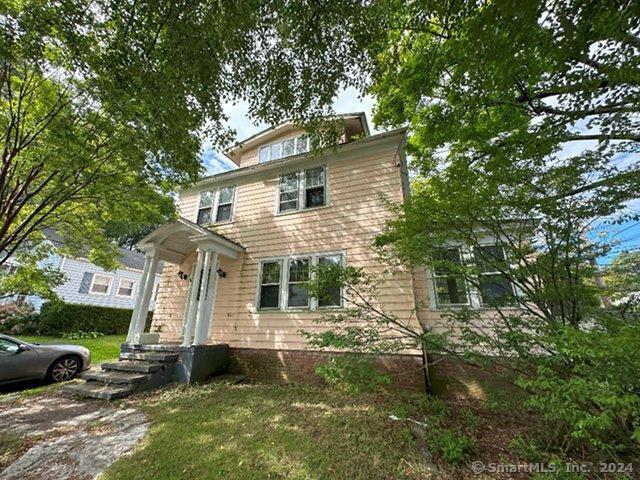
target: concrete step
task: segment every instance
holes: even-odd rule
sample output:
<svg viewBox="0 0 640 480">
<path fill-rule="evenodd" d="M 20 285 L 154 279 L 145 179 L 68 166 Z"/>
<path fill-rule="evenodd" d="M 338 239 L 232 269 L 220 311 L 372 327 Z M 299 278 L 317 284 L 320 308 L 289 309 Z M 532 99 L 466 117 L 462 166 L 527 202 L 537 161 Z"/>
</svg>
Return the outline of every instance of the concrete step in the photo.
<svg viewBox="0 0 640 480">
<path fill-rule="evenodd" d="M 111 400 L 124 397 L 130 394 L 133 390 L 132 385 L 118 386 L 105 386 L 104 384 L 97 382 L 87 382 L 83 383 L 76 383 L 65 386 L 62 391 L 68 394 L 91 398 L 106 400 Z"/>
<path fill-rule="evenodd" d="M 154 362 L 169 363 L 176 363 L 179 357 L 177 353 L 152 353 L 146 352 L 140 353 L 128 352 L 124 352 L 120 354 L 120 360 L 138 360 Z"/>
<path fill-rule="evenodd" d="M 177 343 L 173 344 L 131 344 L 127 347 L 133 352 L 167 352 L 176 353 L 180 348 L 180 344 Z"/>
<path fill-rule="evenodd" d="M 148 374 L 131 372 L 107 371 L 90 371 L 82 374 L 82 378 L 88 381 L 94 381 L 103 383 L 107 385 L 117 384 L 134 385 L 139 383 L 148 378 Z"/>
<path fill-rule="evenodd" d="M 164 367 L 165 365 L 161 363 L 152 363 L 144 361 L 119 361 L 121 362 L 105 363 L 102 364 L 102 369 L 108 371 L 130 372 L 139 373 L 152 373 L 158 371 Z"/>
</svg>

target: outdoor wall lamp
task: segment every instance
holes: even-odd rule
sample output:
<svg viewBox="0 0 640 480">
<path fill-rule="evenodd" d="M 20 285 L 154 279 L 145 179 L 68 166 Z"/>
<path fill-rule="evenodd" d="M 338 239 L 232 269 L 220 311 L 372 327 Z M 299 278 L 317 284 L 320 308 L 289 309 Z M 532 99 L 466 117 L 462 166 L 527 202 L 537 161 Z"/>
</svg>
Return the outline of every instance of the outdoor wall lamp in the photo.
<svg viewBox="0 0 640 480">
<path fill-rule="evenodd" d="M 181 271 L 180 270 L 177 274 L 178 277 L 182 280 L 187 280 L 188 276 L 185 272 Z"/>
<path fill-rule="evenodd" d="M 219 267 L 216 271 L 216 272 L 220 278 L 226 278 L 226 272 L 224 271 L 220 268 Z"/>
</svg>

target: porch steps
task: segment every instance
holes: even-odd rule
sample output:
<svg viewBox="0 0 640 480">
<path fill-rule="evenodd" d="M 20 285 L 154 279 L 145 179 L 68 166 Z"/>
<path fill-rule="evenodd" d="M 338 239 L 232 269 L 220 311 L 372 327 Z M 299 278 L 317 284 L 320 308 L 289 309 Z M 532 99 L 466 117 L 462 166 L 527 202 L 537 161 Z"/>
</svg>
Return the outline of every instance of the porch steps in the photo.
<svg viewBox="0 0 640 480">
<path fill-rule="evenodd" d="M 174 381 L 174 375 L 179 356 L 175 351 L 165 348 L 151 350 L 146 347 L 127 352 L 121 352 L 119 362 L 103 363 L 101 371 L 89 371 L 82 374 L 83 383 L 75 383 L 64 387 L 63 392 L 77 396 L 107 400 L 125 397 L 133 393 L 157 388 Z"/>
<path fill-rule="evenodd" d="M 169 353 L 131 352 L 124 352 L 120 354 L 120 360 L 140 360 L 150 362 L 171 363 L 175 363 L 178 359 L 178 353 Z"/>
<path fill-rule="evenodd" d="M 132 393 L 133 389 L 130 385 L 122 386 L 110 386 L 97 382 L 86 382 L 68 385 L 63 388 L 63 392 L 68 394 L 91 398 L 106 400 L 111 400 L 124 397 Z"/>
<path fill-rule="evenodd" d="M 161 363 L 155 363 L 143 361 L 123 361 L 102 364 L 102 369 L 109 371 L 131 372 L 140 373 L 152 373 L 161 370 L 165 365 Z"/>
</svg>

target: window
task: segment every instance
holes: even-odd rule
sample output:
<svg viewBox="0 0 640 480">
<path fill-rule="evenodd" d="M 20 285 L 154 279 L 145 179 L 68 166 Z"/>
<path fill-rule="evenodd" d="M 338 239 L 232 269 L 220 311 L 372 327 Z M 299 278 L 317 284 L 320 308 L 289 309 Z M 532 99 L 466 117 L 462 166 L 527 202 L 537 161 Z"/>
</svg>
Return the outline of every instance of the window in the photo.
<svg viewBox="0 0 640 480">
<path fill-rule="evenodd" d="M 309 270 L 310 258 L 302 258 L 300 259 L 292 259 L 289 261 L 288 274 L 288 306 L 294 308 L 309 307 L 309 298 L 308 291 L 301 284 L 309 280 Z"/>
<path fill-rule="evenodd" d="M 91 294 L 108 295 L 112 279 L 111 277 L 103 275 L 98 274 L 94 274 L 91 285 L 89 291 Z"/>
<path fill-rule="evenodd" d="M 298 176 L 298 172 L 283 175 L 280 177 L 279 192 L 279 212 L 295 211 L 298 210 L 299 185 Z"/>
<path fill-rule="evenodd" d="M 259 300 L 259 308 L 264 309 L 278 309 L 280 305 L 280 290 L 281 268 L 282 261 L 276 261 L 262 262 L 261 274 Z"/>
<path fill-rule="evenodd" d="M 327 308 L 342 307 L 342 293 L 339 289 L 329 289 L 317 299 L 311 297 L 303 284 L 309 280 L 312 267 L 323 265 L 343 265 L 343 253 L 324 253 L 322 254 L 311 254 L 299 257 L 297 256 L 276 258 L 262 261 L 259 275 L 258 308 L 264 310 L 285 310 Z"/>
<path fill-rule="evenodd" d="M 209 225 L 211 222 L 211 209 L 213 205 L 213 196 L 214 192 L 201 192 L 199 206 L 197 217 L 197 225 Z"/>
<path fill-rule="evenodd" d="M 305 171 L 305 208 L 313 208 L 323 206 L 325 205 L 325 177 L 324 167 L 320 167 L 318 168 L 310 169 Z"/>
<path fill-rule="evenodd" d="M 130 280 L 124 279 L 120 279 L 117 294 L 117 296 L 124 297 L 133 297 L 134 282 Z"/>
<path fill-rule="evenodd" d="M 326 184 L 326 168 L 323 166 L 297 172 L 293 172 L 285 174 L 280 177 L 278 212 L 280 213 L 321 207 L 327 205 Z"/>
<path fill-rule="evenodd" d="M 19 350 L 19 344 L 9 340 L 0 338 L 0 353 L 9 353 L 14 354 L 18 352 Z"/>
<path fill-rule="evenodd" d="M 302 135 L 298 137 L 287 139 L 261 147 L 259 151 L 259 163 L 263 163 L 294 155 L 305 153 L 309 151 L 309 139 L 307 135 Z"/>
<path fill-rule="evenodd" d="M 503 305 L 513 300 L 514 291 L 513 286 L 506 275 L 497 270 L 495 265 L 505 261 L 504 249 L 498 245 L 487 245 L 474 248 L 474 259 L 479 271 L 478 287 L 481 299 L 482 305 Z"/>
<path fill-rule="evenodd" d="M 233 201 L 235 191 L 235 187 L 225 187 L 218 190 L 219 196 L 216 217 L 216 222 L 228 221 L 231 220 Z"/>
<path fill-rule="evenodd" d="M 198 225 L 207 226 L 211 224 L 214 217 L 216 223 L 226 222 L 232 220 L 233 212 L 233 206 L 235 194 L 235 186 L 228 187 L 222 187 L 214 191 L 204 192 L 200 193 L 200 201 L 196 221 Z"/>
<path fill-rule="evenodd" d="M 342 307 L 342 293 L 339 288 L 331 286 L 326 288 L 322 295 L 318 299 L 318 304 L 319 308 Z M 329 255 L 327 256 L 318 256 L 318 266 L 329 268 L 341 265 L 342 261 L 342 255 Z"/>
<path fill-rule="evenodd" d="M 436 300 L 438 305 L 467 305 L 469 302 L 466 286 L 464 278 L 456 274 L 454 264 L 462 265 L 461 252 L 459 248 L 447 248 L 441 250 L 436 257 L 437 263 L 434 270 Z"/>
</svg>

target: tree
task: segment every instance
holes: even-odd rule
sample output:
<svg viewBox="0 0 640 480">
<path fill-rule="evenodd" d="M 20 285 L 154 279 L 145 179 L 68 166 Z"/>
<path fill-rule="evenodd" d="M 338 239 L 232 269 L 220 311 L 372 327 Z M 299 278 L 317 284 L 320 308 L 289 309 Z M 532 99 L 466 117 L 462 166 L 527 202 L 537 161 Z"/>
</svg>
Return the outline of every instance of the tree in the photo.
<svg viewBox="0 0 640 480">
<path fill-rule="evenodd" d="M 608 293 L 615 304 L 623 316 L 638 314 L 640 305 L 640 251 L 624 251 L 619 254 L 606 266 L 605 273 L 605 285 Z"/>
<path fill-rule="evenodd" d="M 0 2 L 0 122 L 2 161 L 0 168 L 0 266 L 13 254 L 27 255 L 29 247 L 43 241 L 42 229 L 52 226 L 65 240 L 70 255 L 91 248 L 90 258 L 113 268 L 116 250 L 109 236 L 124 242 L 174 215 L 167 196 L 175 187 L 192 183 L 202 171 L 198 154 L 203 140 L 217 146 L 229 141 L 232 133 L 224 125 L 223 103 L 247 98 L 254 116 L 274 122 L 309 98 L 307 84 L 333 92 L 335 81 L 325 74 L 327 64 L 338 65 L 339 52 L 330 51 L 322 57 L 294 66 L 289 45 L 298 54 L 307 55 L 288 41 L 289 36 L 303 36 L 307 45 L 321 50 L 340 29 L 293 31 L 297 18 L 312 22 L 324 17 L 336 19 L 340 6 L 290 5 L 286 2 L 261 3 L 251 2 L 170 1 L 134 3 L 109 0 L 64 2 Z M 280 88 L 288 82 L 298 86 L 294 97 Z"/>
</svg>

